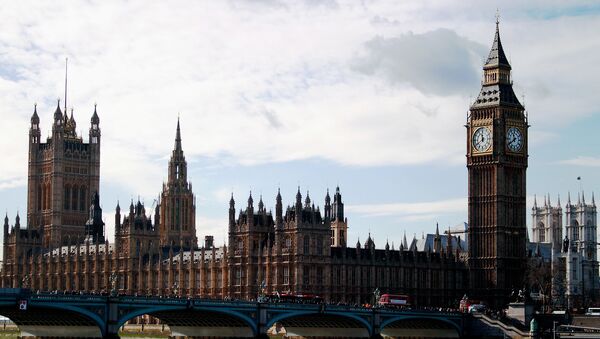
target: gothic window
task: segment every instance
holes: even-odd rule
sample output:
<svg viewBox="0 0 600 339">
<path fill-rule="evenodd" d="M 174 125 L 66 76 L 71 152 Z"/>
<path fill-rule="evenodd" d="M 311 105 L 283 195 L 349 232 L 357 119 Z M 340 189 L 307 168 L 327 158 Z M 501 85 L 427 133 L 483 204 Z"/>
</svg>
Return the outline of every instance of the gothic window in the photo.
<svg viewBox="0 0 600 339">
<path fill-rule="evenodd" d="M 283 268 L 283 284 L 289 284 L 289 267 L 285 266 Z"/>
<path fill-rule="evenodd" d="M 235 271 L 235 285 L 241 285 L 241 268 L 235 268 L 234 273 Z"/>
<path fill-rule="evenodd" d="M 323 285 L 323 267 L 318 266 L 316 270 L 316 284 L 319 285 Z"/>
<path fill-rule="evenodd" d="M 323 241 L 321 237 L 318 237 L 317 240 L 317 254 L 319 255 L 323 255 Z"/>
<path fill-rule="evenodd" d="M 335 244 L 334 239 L 335 241 L 335 231 L 333 230 L 331 230 L 331 245 L 334 245 Z"/>
<path fill-rule="evenodd" d="M 546 231 L 545 231 L 543 222 L 541 222 L 538 224 L 539 242 L 543 242 L 542 243 L 546 241 L 546 236 L 545 238 Z"/>
<path fill-rule="evenodd" d="M 291 239 L 290 237 L 286 237 L 285 242 L 285 247 L 289 249 L 291 246 Z"/>
<path fill-rule="evenodd" d="M 572 264 L 572 268 L 571 273 L 572 274 L 571 279 L 573 280 L 577 280 L 577 258 L 573 258 Z"/>
<path fill-rule="evenodd" d="M 340 245 L 343 245 L 345 242 L 345 237 L 344 230 L 340 230 Z"/>
<path fill-rule="evenodd" d="M 78 193 L 79 195 L 79 187 L 76 185 L 75 184 L 72 188 L 71 206 L 73 206 L 73 209 L 76 211 L 79 199 Z"/>
<path fill-rule="evenodd" d="M 217 274 L 217 286 L 215 287 L 220 288 L 222 287 L 222 271 L 218 271 Z"/>
<path fill-rule="evenodd" d="M 303 247 L 303 253 L 306 255 L 310 254 L 310 236 L 306 235 L 304 238 Z"/>
<path fill-rule="evenodd" d="M 70 208 L 70 185 L 65 185 L 64 192 L 64 208 L 65 210 L 69 210 Z"/>
<path fill-rule="evenodd" d="M 303 284 L 305 285 L 309 285 L 310 283 L 310 266 L 306 265 L 303 268 Z"/>
<path fill-rule="evenodd" d="M 86 200 L 87 202 L 86 195 L 86 190 L 85 186 L 82 186 L 80 189 L 80 199 L 79 208 L 81 211 L 85 211 L 86 209 Z"/>
<path fill-rule="evenodd" d="M 573 220 L 572 223 L 573 234 L 572 238 L 573 237 L 572 241 L 576 241 L 579 240 L 579 225 L 577 221 L 578 220 Z"/>
<path fill-rule="evenodd" d="M 38 211 L 42 209 L 42 189 L 41 185 L 38 185 L 37 190 L 37 209 Z"/>
</svg>

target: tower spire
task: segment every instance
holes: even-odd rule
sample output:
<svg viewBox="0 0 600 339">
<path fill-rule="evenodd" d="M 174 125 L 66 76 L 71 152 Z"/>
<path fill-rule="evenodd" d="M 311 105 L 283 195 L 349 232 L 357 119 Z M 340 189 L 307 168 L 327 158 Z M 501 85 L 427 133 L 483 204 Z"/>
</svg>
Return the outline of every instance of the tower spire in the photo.
<svg viewBox="0 0 600 339">
<path fill-rule="evenodd" d="M 501 43 L 499 29 L 499 13 L 496 16 L 496 29 L 492 47 L 488 56 L 484 69 L 489 68 L 494 68 L 500 66 L 508 67 L 509 70 L 511 67 L 506 56 Z"/>
<path fill-rule="evenodd" d="M 179 116 L 178 115 L 177 123 L 176 134 L 175 145 L 175 149 L 176 151 L 180 151 L 182 150 L 181 141 L 180 122 Z"/>
</svg>

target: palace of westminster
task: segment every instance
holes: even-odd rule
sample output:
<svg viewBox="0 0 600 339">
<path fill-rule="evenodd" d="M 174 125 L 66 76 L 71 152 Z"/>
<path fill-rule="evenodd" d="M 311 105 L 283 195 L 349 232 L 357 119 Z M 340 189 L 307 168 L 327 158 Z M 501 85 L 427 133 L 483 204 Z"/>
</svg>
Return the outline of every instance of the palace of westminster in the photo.
<svg viewBox="0 0 600 339">
<path fill-rule="evenodd" d="M 589 205 L 580 197 L 576 204 L 566 203 L 567 237 L 562 235 L 562 210 L 559 203 L 553 208 L 547 197 L 543 207 L 533 206 L 533 241 L 528 240 L 526 225 L 526 172 L 528 157 L 528 124 L 525 110 L 513 92 L 510 65 L 504 54 L 497 23 L 493 45 L 483 69 L 482 89 L 471 106 L 467 124 L 468 226 L 459 233 L 450 230 L 407 242 L 406 235 L 398 247 L 376 249 L 370 234 L 365 243 L 348 244 L 348 222 L 339 188 L 325 196 L 322 211 L 308 195 L 302 196 L 299 189 L 292 204 L 285 207 L 282 196 L 277 192 L 275 214 L 269 213 L 260 198 L 256 208 L 251 194 L 242 208 L 237 207 L 232 195 L 229 205 L 228 244 L 217 248 L 209 235 L 200 245 L 196 236 L 195 199 L 188 177 L 178 120 L 174 146 L 168 166 L 168 177 L 155 210 L 147 211 L 142 203 L 132 201 L 127 211 L 115 206 L 115 241 L 111 244 L 106 237 L 99 197 L 101 134 L 99 117 L 95 108 L 91 118 L 88 143 L 76 131 L 76 120 L 58 105 L 53 116 L 52 133 L 44 143 L 41 138 L 40 121 L 36 108 L 30 119 L 26 225 L 21 225 L 18 214 L 13 225 L 5 217 L 3 233 L 3 258 L 0 275 L 1 287 L 24 287 L 44 291 L 81 291 L 98 292 L 110 290 L 114 278 L 119 292 L 128 294 L 179 295 L 214 298 L 255 299 L 261 293 L 316 294 L 331 302 L 363 303 L 372 302 L 373 291 L 377 288 L 383 293 L 408 294 L 417 305 L 455 306 L 465 294 L 498 305 L 505 303 L 512 291 L 526 285 L 528 263 L 535 259 L 550 267 L 554 294 L 566 296 L 571 306 L 597 297 L 599 288 L 596 246 L 596 209 L 594 198 Z"/>
</svg>

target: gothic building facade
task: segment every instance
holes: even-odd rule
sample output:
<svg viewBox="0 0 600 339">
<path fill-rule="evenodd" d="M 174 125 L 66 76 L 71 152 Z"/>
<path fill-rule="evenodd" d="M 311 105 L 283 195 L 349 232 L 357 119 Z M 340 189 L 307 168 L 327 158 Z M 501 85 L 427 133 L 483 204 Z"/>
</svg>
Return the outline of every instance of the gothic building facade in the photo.
<svg viewBox="0 0 600 339">
<path fill-rule="evenodd" d="M 469 228 L 464 241 L 449 232 L 441 236 L 438 230 L 429 245 L 419 246 L 416 240 L 409 246 L 405 238 L 397 249 L 387 244 L 379 250 L 370 234 L 363 245 L 348 246 L 348 222 L 340 189 L 336 188 L 332 199 L 328 191 L 324 198 L 323 211 L 307 193 L 303 198 L 299 188 L 292 204 L 284 207 L 282 194 L 277 193 L 274 216 L 265 206 L 260 196 L 256 210 L 252 193 L 243 208 L 238 209 L 232 195 L 229 207 L 228 244 L 217 248 L 209 235 L 201 246 L 196 238 L 195 215 L 195 200 L 187 174 L 187 164 L 183 153 L 180 126 L 178 121 L 174 147 L 168 167 L 168 178 L 156 203 L 147 211 L 143 203 L 131 201 L 128 212 L 123 213 L 118 202 L 115 215 L 115 242 L 111 244 L 105 236 L 99 199 L 100 129 L 96 110 L 92 116 L 88 144 L 75 134 L 75 119 L 64 115 L 58 107 L 55 113 L 52 137 L 40 145 L 39 119 L 36 109 L 31 120 L 27 223 L 22 227 L 18 215 L 12 227 L 6 217 L 4 225 L 4 257 L 0 279 L 2 287 L 29 287 L 36 290 L 60 290 L 107 291 L 112 288 L 109 282 L 116 277 L 118 291 L 129 294 L 182 295 L 220 298 L 254 299 L 261 293 L 320 294 L 325 300 L 353 303 L 373 303 L 373 291 L 408 294 L 417 305 L 456 306 L 459 298 L 473 290 L 475 296 L 504 298 L 510 288 L 521 284 L 525 245 L 525 172 L 527 165 L 527 124 L 522 107 L 512 90 L 509 65 L 496 30 L 493 47 L 484 69 L 483 89 L 472 107 L 467 127 L 467 165 L 469 173 Z"/>
<path fill-rule="evenodd" d="M 274 216 L 265 206 L 260 196 L 256 209 L 251 193 L 244 208 L 237 209 L 232 195 L 229 208 L 229 244 L 217 248 L 209 235 L 202 246 L 198 246 L 195 224 L 195 199 L 187 175 L 187 164 L 183 153 L 180 126 L 178 120 L 174 147 L 168 167 L 168 178 L 153 210 L 149 212 L 140 201 L 132 201 L 127 212 L 123 213 L 118 202 L 115 211 L 115 242 L 110 244 L 104 233 L 104 224 L 97 190 L 84 195 L 78 189 L 77 214 L 81 211 L 79 197 L 85 198 L 85 214 L 76 233 L 68 233 L 56 225 L 64 234 L 53 241 L 46 240 L 49 235 L 29 219 L 27 227 L 21 227 L 19 216 L 11 228 L 7 217 L 4 223 L 4 258 L 0 279 L 4 287 L 26 286 L 36 290 L 58 290 L 109 291 L 111 276 L 116 276 L 118 292 L 130 294 L 181 295 L 222 298 L 255 299 L 261 293 L 285 293 L 321 295 L 326 300 L 356 303 L 372 303 L 373 291 L 378 287 L 382 292 L 410 294 L 419 305 L 452 305 L 466 292 L 467 268 L 452 240 L 445 247 L 437 246 L 421 251 L 408 247 L 406 242 L 396 249 L 386 244 L 385 248 L 376 249 L 374 240 L 369 236 L 364 245 L 347 246 L 348 221 L 344 213 L 344 205 L 339 186 L 332 197 L 326 193 L 322 212 L 308 194 L 303 198 L 299 188 L 294 203 L 284 208 L 282 195 L 277 192 Z M 54 208 L 73 214 L 73 188 L 49 197 L 47 215 L 56 214 Z M 95 110 L 92 120 L 91 138 L 99 136 L 98 117 Z M 87 145 L 71 135 L 69 141 Z M 32 119 L 38 128 L 37 109 Z M 48 167 L 53 169 L 58 166 L 49 160 Z M 78 186 L 96 189 L 98 185 Z M 74 187 L 75 180 L 64 180 Z M 52 199 L 61 198 L 60 205 Z"/>
<path fill-rule="evenodd" d="M 544 197 L 543 205 L 538 206 L 536 198 L 532 211 L 532 241 L 528 243 L 528 250 L 532 261 L 537 257 L 542 268 L 539 272 L 533 271 L 538 276 L 532 276 L 532 280 L 548 281 L 547 291 L 540 291 L 545 294 L 550 295 L 555 305 L 559 307 L 585 307 L 594 304 L 598 301 L 600 286 L 599 267 L 596 248 L 597 244 L 597 213 L 594 195 L 592 194 L 591 203 L 586 203 L 584 192 L 578 195 L 577 203 L 573 204 L 569 193 L 564 212 L 559 199 L 553 207 L 550 196 Z M 566 220 L 563 234 L 563 214 Z"/>
</svg>

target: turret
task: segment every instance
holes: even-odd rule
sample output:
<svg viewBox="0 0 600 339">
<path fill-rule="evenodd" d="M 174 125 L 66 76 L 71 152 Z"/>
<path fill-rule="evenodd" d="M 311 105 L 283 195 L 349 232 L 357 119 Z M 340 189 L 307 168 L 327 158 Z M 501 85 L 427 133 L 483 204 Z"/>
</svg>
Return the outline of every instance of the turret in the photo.
<svg viewBox="0 0 600 339">
<path fill-rule="evenodd" d="M 97 112 L 97 106 L 95 103 L 94 107 L 94 111 L 90 121 L 89 137 L 89 141 L 92 145 L 96 144 L 100 144 L 101 130 L 100 132 L 99 123 L 100 121 Z"/>
<path fill-rule="evenodd" d="M 441 244 L 441 238 L 439 232 L 439 226 L 437 222 L 436 224 L 436 230 L 435 234 L 433 248 L 434 246 L 433 251 L 438 253 L 441 252 L 442 247 Z"/>
<path fill-rule="evenodd" d="M 297 211 L 300 211 L 302 208 L 302 197 L 300 191 L 300 187 L 298 187 L 298 190 L 296 196 L 296 204 L 295 206 Z"/>
<path fill-rule="evenodd" d="M 18 211 L 15 219 L 15 229 L 17 232 L 17 237 L 19 236 L 18 232 L 20 229 L 20 217 Z"/>
<path fill-rule="evenodd" d="M 35 104 L 34 107 L 34 112 L 31 118 L 31 123 L 29 137 L 30 135 L 30 144 L 39 144 L 40 142 L 41 133 L 39 125 L 40 121 L 39 117 L 37 113 L 37 104 Z"/>
<path fill-rule="evenodd" d="M 307 191 L 307 195 L 305 199 L 305 208 L 309 209 L 311 206 L 311 200 L 309 195 L 309 191 Z"/>
<path fill-rule="evenodd" d="M 248 225 L 249 227 L 253 226 L 254 220 L 253 200 L 251 192 L 251 190 L 249 196 L 248 200 L 247 211 Z"/>
<path fill-rule="evenodd" d="M 262 195 L 260 195 L 258 206 L 258 210 L 259 214 L 262 214 L 264 211 L 264 204 L 262 199 Z"/>
<path fill-rule="evenodd" d="M 115 228 L 116 232 L 119 232 L 121 224 L 121 215 L 120 210 L 121 212 L 120 206 L 118 201 L 117 204 L 115 212 Z"/>
<path fill-rule="evenodd" d="M 9 219 L 7 214 L 6 213 L 4 220 L 4 233 L 3 231 L 4 236 L 3 238 L 4 242 L 6 242 L 8 237 L 9 225 Z"/>
<path fill-rule="evenodd" d="M 231 197 L 229 203 L 229 220 L 230 232 L 232 231 L 235 224 L 235 201 L 232 192 Z"/>
<path fill-rule="evenodd" d="M 334 219 L 341 221 L 344 221 L 344 204 L 343 204 L 339 186 L 337 187 L 336 188 L 336 192 L 334 196 L 333 209 L 333 215 Z"/>
<path fill-rule="evenodd" d="M 63 118 L 62 112 L 60 108 L 60 99 L 59 100 L 58 98 L 57 107 L 54 113 L 54 119 L 53 126 L 52 131 L 53 129 L 53 134 L 55 133 L 62 132 L 63 128 L 64 119 Z"/>
<path fill-rule="evenodd" d="M 88 242 L 91 241 L 95 243 L 105 242 L 104 233 L 104 223 L 102 219 L 102 209 L 99 202 L 99 195 L 97 191 L 94 192 L 89 210 L 89 218 L 86 223 L 85 226 L 86 237 Z"/>
<path fill-rule="evenodd" d="M 280 193 L 280 189 L 278 187 L 278 192 L 276 198 L 276 221 L 275 219 L 277 229 L 281 229 L 283 227 L 282 206 L 282 198 Z"/>
<path fill-rule="evenodd" d="M 329 193 L 329 189 L 327 189 L 326 198 L 325 196 L 324 215 L 325 221 L 330 221 L 331 219 L 331 199 Z"/>
</svg>

